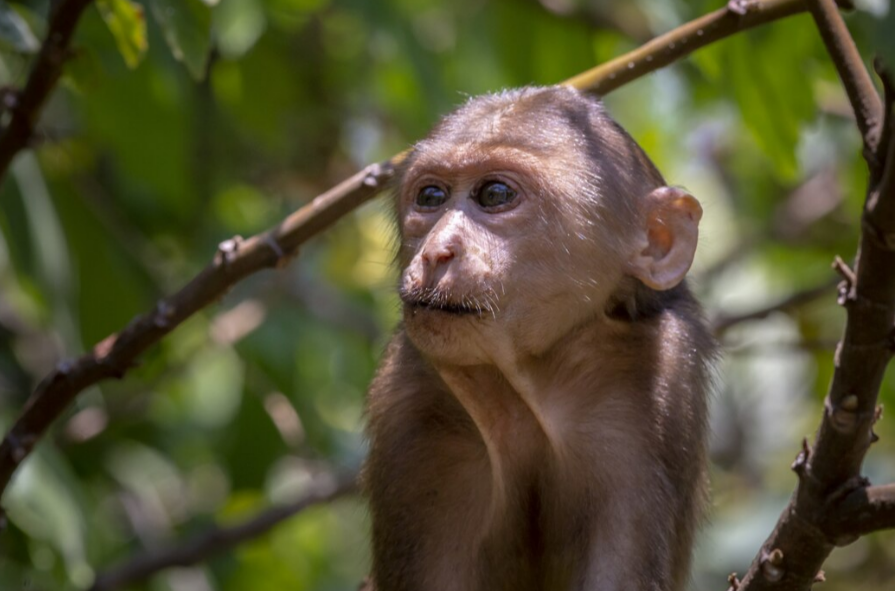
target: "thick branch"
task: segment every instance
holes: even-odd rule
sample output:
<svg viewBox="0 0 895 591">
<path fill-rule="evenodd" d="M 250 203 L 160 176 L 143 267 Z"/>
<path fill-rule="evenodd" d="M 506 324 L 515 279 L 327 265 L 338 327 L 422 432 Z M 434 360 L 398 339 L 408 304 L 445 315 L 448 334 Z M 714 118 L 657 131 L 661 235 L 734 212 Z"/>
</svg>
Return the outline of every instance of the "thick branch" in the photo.
<svg viewBox="0 0 895 591">
<path fill-rule="evenodd" d="M 830 521 L 864 485 L 859 475 L 864 457 L 874 438 L 872 426 L 877 418 L 877 397 L 885 369 L 895 349 L 893 330 L 895 323 L 895 170 L 895 142 L 889 142 L 888 154 L 872 153 L 869 158 L 870 180 L 864 212 L 860 245 L 853 272 L 843 269 L 848 284 L 843 292 L 843 302 L 847 311 L 846 329 L 835 359 L 836 368 L 826 401 L 822 423 L 811 448 L 806 444 L 793 466 L 799 477 L 798 487 L 773 532 L 761 549 L 739 587 L 741 591 L 789 590 L 808 591 L 824 560 L 836 545 L 843 545 L 855 539 L 855 534 L 866 533 L 871 525 L 864 516 L 858 519 L 854 530 L 843 529 Z M 869 507 L 879 507 L 880 518 L 891 524 L 891 494 L 888 487 L 873 490 L 887 499 Z M 887 113 L 894 109 L 892 95 L 887 93 Z M 887 125 L 893 125 L 893 117 L 887 117 Z M 892 128 L 883 131 L 891 137 Z"/>
<path fill-rule="evenodd" d="M 882 104 L 856 46 L 836 5 L 833 0 L 808 0 L 808 6 L 823 40 L 839 74 L 854 111 L 857 124 L 863 138 L 865 158 L 872 158 L 876 153 L 882 122 Z"/>
<path fill-rule="evenodd" d="M 87 354 L 76 360 L 62 364 L 41 382 L 0 446 L 0 496 L 6 488 L 14 472 L 49 426 L 65 409 L 81 390 L 109 377 L 122 377 L 140 354 L 193 314 L 217 299 L 240 280 L 264 268 L 274 266 L 294 254 L 300 244 L 323 230 L 377 193 L 403 155 L 399 155 L 385 163 L 367 168 L 291 215 L 274 229 L 244 241 L 234 239 L 223 243 L 214 261 L 177 293 L 159 302 L 154 310 L 134 319 L 122 332 L 108 337 Z M 769 0 L 765 2 L 740 2 L 745 8 L 741 10 L 724 9 L 708 15 L 658 38 L 639 49 L 570 80 L 565 83 L 587 91 L 604 94 L 640 76 L 666 65 L 700 47 L 748 28 L 806 10 L 805 0 Z"/>
<path fill-rule="evenodd" d="M 356 491 L 356 476 L 337 478 L 327 475 L 316 477 L 308 492 L 291 503 L 269 509 L 238 525 L 207 531 L 169 548 L 136 556 L 125 563 L 97 575 L 91 591 L 108 591 L 128 586 L 144 580 L 162 570 L 177 566 L 184 567 L 202 562 L 241 543 L 262 535 L 280 523 L 309 507 L 328 502 Z"/>
<path fill-rule="evenodd" d="M 829 293 L 838 282 L 838 278 L 802 291 L 796 292 L 776 302 L 749 312 L 737 315 L 720 315 L 713 320 L 712 327 L 715 334 L 720 337 L 732 326 L 745 322 L 767 318 L 771 314 L 778 311 L 787 311 L 813 301 Z"/>
<path fill-rule="evenodd" d="M 61 0 L 50 17 L 46 39 L 32 69 L 24 90 L 17 96 L 11 109 L 12 115 L 11 119 L 0 135 L 0 179 L 3 178 L 15 154 L 28 145 L 45 101 L 55 86 L 62 72 L 63 65 L 68 56 L 70 41 L 82 12 L 93 0 Z"/>
</svg>

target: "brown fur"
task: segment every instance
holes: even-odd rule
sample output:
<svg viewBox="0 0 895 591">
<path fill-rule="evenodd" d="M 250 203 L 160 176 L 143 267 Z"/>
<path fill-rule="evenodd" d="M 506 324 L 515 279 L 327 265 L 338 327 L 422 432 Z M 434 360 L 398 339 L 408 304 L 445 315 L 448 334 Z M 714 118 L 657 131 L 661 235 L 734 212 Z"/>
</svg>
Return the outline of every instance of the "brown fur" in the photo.
<svg viewBox="0 0 895 591">
<path fill-rule="evenodd" d="M 705 471 L 706 392 L 713 345 L 698 306 L 683 282 L 665 291 L 652 290 L 632 276 L 630 263 L 644 247 L 647 196 L 665 183 L 651 162 L 597 101 L 564 87 L 522 89 L 474 99 L 448 117 L 415 149 L 402 172 L 397 198 L 405 321 L 393 337 L 368 395 L 370 452 L 363 478 L 373 517 L 373 580 L 377 591 L 681 590 L 686 582 L 694 533 L 706 498 Z M 514 208 L 498 213 L 482 212 L 470 198 L 482 178 L 502 180 L 519 191 Z M 435 183 L 445 187 L 452 200 L 437 212 L 420 211 L 413 203 L 420 188 Z M 451 305 L 476 310 L 463 314 L 447 311 Z"/>
</svg>

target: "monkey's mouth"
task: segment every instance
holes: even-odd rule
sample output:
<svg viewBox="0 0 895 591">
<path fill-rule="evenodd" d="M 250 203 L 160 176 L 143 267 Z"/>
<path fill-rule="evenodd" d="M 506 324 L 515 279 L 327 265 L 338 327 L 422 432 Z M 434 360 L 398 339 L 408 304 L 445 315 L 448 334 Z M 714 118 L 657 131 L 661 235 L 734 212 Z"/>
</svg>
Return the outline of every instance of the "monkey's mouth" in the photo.
<svg viewBox="0 0 895 591">
<path fill-rule="evenodd" d="M 479 308 L 470 305 L 445 302 L 437 302 L 420 300 L 413 302 L 405 302 L 413 309 L 424 309 L 437 311 L 459 316 L 468 315 L 474 315 L 481 316 L 486 312 Z"/>
<path fill-rule="evenodd" d="M 489 309 L 481 306 L 473 301 L 462 301 L 460 302 L 452 301 L 440 293 L 431 293 L 405 292 L 401 294 L 401 298 L 405 305 L 409 307 L 412 311 L 423 310 L 435 311 L 457 316 L 482 316 L 491 312 Z"/>
</svg>

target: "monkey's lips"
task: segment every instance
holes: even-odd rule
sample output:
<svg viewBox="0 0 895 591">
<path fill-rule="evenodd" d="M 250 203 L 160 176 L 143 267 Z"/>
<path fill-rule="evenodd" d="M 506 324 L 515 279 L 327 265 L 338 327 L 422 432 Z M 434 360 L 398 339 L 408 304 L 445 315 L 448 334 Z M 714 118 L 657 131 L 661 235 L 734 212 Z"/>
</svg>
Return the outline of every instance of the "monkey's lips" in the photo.
<svg viewBox="0 0 895 591">
<path fill-rule="evenodd" d="M 471 304 L 446 301 L 408 296 L 403 298 L 404 304 L 409 307 L 412 311 L 425 310 L 439 312 L 457 316 L 483 316 L 487 311 Z"/>
</svg>

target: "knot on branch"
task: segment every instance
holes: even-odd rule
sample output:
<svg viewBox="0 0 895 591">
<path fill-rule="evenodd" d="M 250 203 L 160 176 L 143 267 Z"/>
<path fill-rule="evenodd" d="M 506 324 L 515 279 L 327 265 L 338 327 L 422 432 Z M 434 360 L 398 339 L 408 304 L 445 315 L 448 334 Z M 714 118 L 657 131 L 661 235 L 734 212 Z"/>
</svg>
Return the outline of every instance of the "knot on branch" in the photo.
<svg viewBox="0 0 895 591">
<path fill-rule="evenodd" d="M 117 379 L 122 379 L 133 364 L 119 364 L 110 356 L 118 339 L 118 334 L 113 334 L 99 342 L 93 349 L 94 358 L 105 367 L 109 375 Z"/>
<path fill-rule="evenodd" d="M 785 574 L 785 569 L 783 568 L 784 554 L 779 548 L 775 548 L 770 552 L 762 551 L 761 564 L 761 571 L 766 580 L 770 582 L 779 582 Z"/>
<path fill-rule="evenodd" d="M 858 411 L 860 401 L 856 394 L 851 393 L 845 395 L 837 402 L 833 402 L 828 397 L 825 403 L 825 408 L 832 427 L 841 434 L 850 434 L 854 433 L 859 424 L 869 423 L 871 426 L 881 417 L 882 409 L 878 406 L 869 411 Z"/>
<path fill-rule="evenodd" d="M 375 163 L 368 166 L 365 170 L 365 175 L 362 184 L 365 186 L 376 189 L 380 188 L 394 175 L 394 167 L 389 163 L 382 164 Z"/>
<path fill-rule="evenodd" d="M 791 469 L 797 474 L 801 481 L 804 477 L 807 471 L 807 467 L 811 454 L 811 450 L 806 437 L 802 439 L 802 449 L 796 457 L 791 465 Z"/>
<path fill-rule="evenodd" d="M 853 433 L 857 425 L 859 400 L 856 394 L 848 394 L 840 399 L 838 404 L 831 403 L 828 398 L 828 412 L 832 425 L 838 432 L 847 434 Z"/>
<path fill-rule="evenodd" d="M 728 577 L 727 580 L 730 586 L 729 585 L 728 591 L 739 591 L 741 581 L 738 578 L 736 572 L 732 572 Z"/>
<path fill-rule="evenodd" d="M 175 311 L 173 307 L 164 300 L 161 300 L 157 303 L 155 312 L 152 321 L 155 326 L 162 329 L 169 327 Z"/>
<path fill-rule="evenodd" d="M 275 237 L 272 234 L 268 233 L 263 236 L 263 244 L 267 245 L 274 255 L 273 268 L 283 268 L 287 263 L 289 258 L 280 245 Z M 293 254 L 298 254 L 297 248 Z"/>
<path fill-rule="evenodd" d="M 236 255 L 243 240 L 241 236 L 237 235 L 229 239 L 223 241 L 219 243 L 217 252 L 215 258 L 215 264 L 226 268 Z"/>
<path fill-rule="evenodd" d="M 739 16 L 743 16 L 752 11 L 756 11 L 761 9 L 761 3 L 757 0 L 730 0 L 727 5 L 729 11 Z"/>
<path fill-rule="evenodd" d="M 840 256 L 836 255 L 831 266 L 843 279 L 838 286 L 838 294 L 837 303 L 842 306 L 855 299 L 856 274 L 843 260 Z"/>
</svg>

